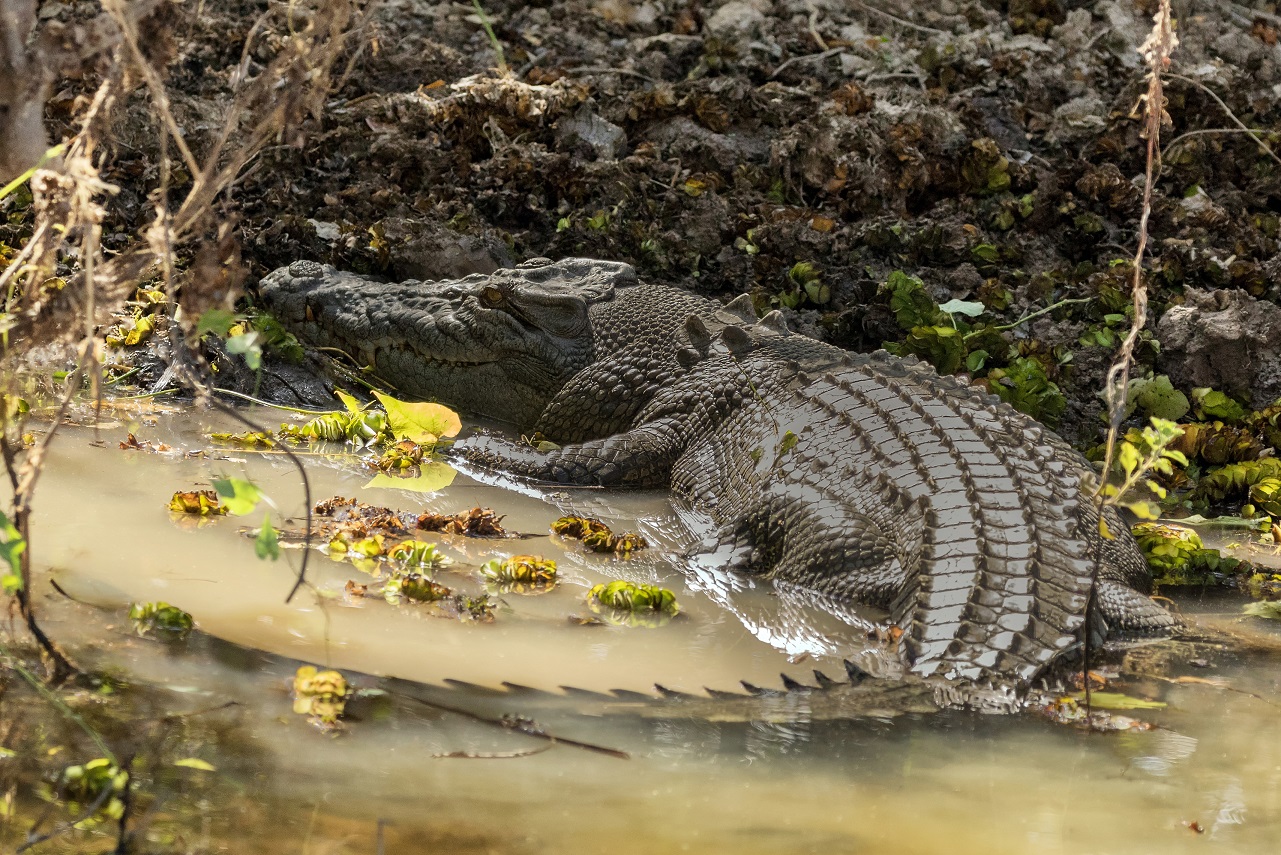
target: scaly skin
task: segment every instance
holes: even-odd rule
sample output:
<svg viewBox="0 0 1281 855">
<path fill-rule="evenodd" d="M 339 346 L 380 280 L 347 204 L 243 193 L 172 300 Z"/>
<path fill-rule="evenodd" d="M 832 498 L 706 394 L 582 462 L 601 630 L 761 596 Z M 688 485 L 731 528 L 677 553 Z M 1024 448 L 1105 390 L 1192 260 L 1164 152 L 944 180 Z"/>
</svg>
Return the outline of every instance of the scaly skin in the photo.
<svg viewBox="0 0 1281 855">
<path fill-rule="evenodd" d="M 789 332 L 777 312 L 757 322 L 745 297 L 723 308 L 682 291 L 639 282 L 628 265 L 571 258 L 557 263 L 539 259 L 513 269 L 451 282 L 381 285 L 305 261 L 274 272 L 259 286 L 263 299 L 284 325 L 312 344 L 346 349 L 406 395 L 437 398 L 460 408 L 538 431 L 563 447 L 545 453 L 488 436 L 459 442 L 455 448 L 472 462 L 542 481 L 664 488 L 715 520 L 720 531 L 701 549 L 733 571 L 794 583 L 833 600 L 882 607 L 905 633 L 900 649 L 905 668 L 923 677 L 944 676 L 969 685 L 1021 690 L 1087 633 L 1152 634 L 1170 630 L 1171 616 L 1145 596 L 1151 581 L 1137 545 L 1113 510 L 1106 511 L 1115 540 L 1100 537 L 1097 506 L 1082 492 L 1088 464 L 1057 436 L 1003 403 L 909 358 L 853 354 Z M 1090 598 L 1099 622 L 1086 627 Z"/>
</svg>

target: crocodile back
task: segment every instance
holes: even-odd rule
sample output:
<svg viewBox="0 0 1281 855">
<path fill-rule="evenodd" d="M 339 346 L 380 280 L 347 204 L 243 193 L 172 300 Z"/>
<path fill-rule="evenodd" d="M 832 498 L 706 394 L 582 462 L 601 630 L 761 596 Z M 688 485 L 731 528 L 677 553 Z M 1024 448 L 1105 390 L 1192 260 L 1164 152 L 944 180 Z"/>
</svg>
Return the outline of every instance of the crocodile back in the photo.
<svg viewBox="0 0 1281 855">
<path fill-rule="evenodd" d="M 832 559 L 777 569 L 787 579 L 844 599 L 870 600 L 859 552 L 890 551 L 906 581 L 885 604 L 902 631 L 901 650 L 905 665 L 921 676 L 940 675 L 975 683 L 1025 685 L 1079 638 L 1098 565 L 1097 509 L 1081 493 L 1085 462 L 1054 435 L 992 396 L 936 373 L 927 364 L 886 354 L 854 355 L 797 335 L 754 335 L 749 347 L 710 357 L 692 371 L 687 383 L 702 387 L 694 398 L 721 402 L 697 421 L 696 438 L 673 474 L 673 489 L 723 522 L 749 516 L 764 495 L 779 497 L 769 510 L 794 540 L 802 532 L 831 539 L 826 552 Z M 839 509 L 871 522 L 872 535 L 824 523 L 823 508 Z M 786 517 L 803 507 L 812 516 L 803 525 Z M 676 403 L 657 401 L 645 419 Z M 777 559 L 766 550 L 753 559 L 764 564 Z"/>
</svg>

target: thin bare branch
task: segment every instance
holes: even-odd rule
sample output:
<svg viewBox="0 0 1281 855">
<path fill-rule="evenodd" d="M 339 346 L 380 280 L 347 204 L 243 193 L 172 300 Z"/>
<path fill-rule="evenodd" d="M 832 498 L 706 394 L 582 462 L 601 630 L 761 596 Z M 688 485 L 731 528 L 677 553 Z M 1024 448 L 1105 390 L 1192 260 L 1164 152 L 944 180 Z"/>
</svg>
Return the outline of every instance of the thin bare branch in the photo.
<svg viewBox="0 0 1281 855">
<path fill-rule="evenodd" d="M 1242 122 L 1225 102 L 1212 90 L 1201 82 L 1189 77 L 1167 71 L 1166 77 L 1190 84 L 1196 87 L 1213 99 L 1237 127 L 1239 132 L 1243 132 L 1249 134 L 1258 147 L 1280 165 L 1281 157 L 1265 143 L 1255 135 L 1256 132 L 1251 130 Z"/>
<path fill-rule="evenodd" d="M 1169 0 L 1161 0 L 1151 33 L 1140 49 L 1148 68 L 1148 87 L 1135 109 L 1143 120 L 1143 135 L 1146 139 L 1146 162 L 1142 212 L 1140 218 L 1132 284 L 1133 312 L 1131 327 L 1105 380 L 1105 393 L 1109 410 L 1109 424 L 1103 472 L 1095 495 L 1103 498 L 1110 478 L 1120 426 L 1125 413 L 1134 350 L 1146 321 L 1148 297 L 1143 277 L 1143 262 L 1149 237 L 1148 226 L 1151 212 L 1154 177 L 1160 170 L 1160 132 L 1163 125 L 1170 122 L 1165 110 L 1162 76 L 1169 68 L 1171 55 L 1178 45 Z"/>
</svg>

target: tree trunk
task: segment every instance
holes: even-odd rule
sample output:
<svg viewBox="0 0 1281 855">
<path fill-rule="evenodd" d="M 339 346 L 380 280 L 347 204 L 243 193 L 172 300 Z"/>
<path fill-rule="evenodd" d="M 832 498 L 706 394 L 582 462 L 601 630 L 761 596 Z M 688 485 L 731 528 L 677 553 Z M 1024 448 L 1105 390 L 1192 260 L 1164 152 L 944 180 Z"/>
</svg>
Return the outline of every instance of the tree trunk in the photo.
<svg viewBox="0 0 1281 855">
<path fill-rule="evenodd" d="M 47 66 L 31 38 L 36 20 L 37 0 L 0 0 L 0 185 L 4 185 L 37 163 L 48 148 L 42 113 L 50 81 Z"/>
</svg>

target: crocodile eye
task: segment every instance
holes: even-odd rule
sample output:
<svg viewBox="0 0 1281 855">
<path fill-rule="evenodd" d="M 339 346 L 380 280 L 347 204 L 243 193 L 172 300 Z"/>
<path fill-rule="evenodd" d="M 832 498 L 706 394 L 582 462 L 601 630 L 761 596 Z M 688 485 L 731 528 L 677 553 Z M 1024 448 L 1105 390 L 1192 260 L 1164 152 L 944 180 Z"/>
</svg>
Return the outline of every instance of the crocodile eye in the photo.
<svg viewBox="0 0 1281 855">
<path fill-rule="evenodd" d="M 492 286 L 487 286 L 480 292 L 480 301 L 487 307 L 492 308 L 496 308 L 504 302 L 504 297 L 502 292 L 499 288 Z"/>
</svg>

